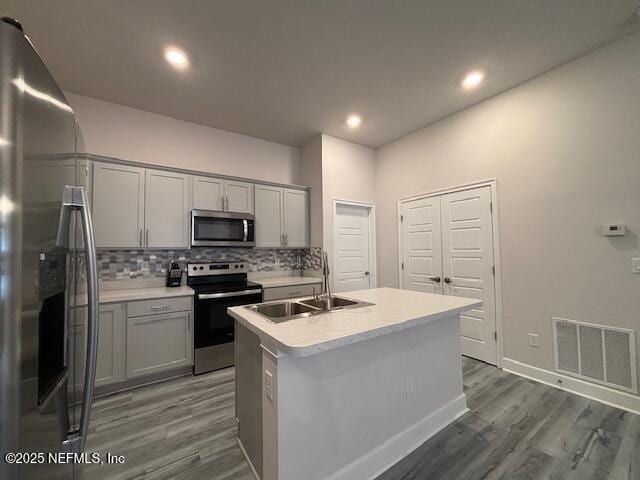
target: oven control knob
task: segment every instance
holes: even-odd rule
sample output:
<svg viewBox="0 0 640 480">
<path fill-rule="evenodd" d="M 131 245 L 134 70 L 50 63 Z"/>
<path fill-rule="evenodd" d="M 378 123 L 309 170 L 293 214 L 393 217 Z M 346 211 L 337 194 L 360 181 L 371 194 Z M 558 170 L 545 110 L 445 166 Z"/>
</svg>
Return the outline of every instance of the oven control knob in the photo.
<svg viewBox="0 0 640 480">
<path fill-rule="evenodd" d="M 202 270 L 205 268 L 202 266 L 200 266 L 199 269 Z"/>
<path fill-rule="evenodd" d="M 237 269 L 238 268 L 240 267 L 238 266 L 237 264 L 233 267 Z"/>
<path fill-rule="evenodd" d="M 197 269 L 197 267 L 194 266 L 193 269 L 195 272 Z"/>
<path fill-rule="evenodd" d="M 241 263 L 240 268 L 244 268 L 244 265 L 242 264 Z"/>
</svg>

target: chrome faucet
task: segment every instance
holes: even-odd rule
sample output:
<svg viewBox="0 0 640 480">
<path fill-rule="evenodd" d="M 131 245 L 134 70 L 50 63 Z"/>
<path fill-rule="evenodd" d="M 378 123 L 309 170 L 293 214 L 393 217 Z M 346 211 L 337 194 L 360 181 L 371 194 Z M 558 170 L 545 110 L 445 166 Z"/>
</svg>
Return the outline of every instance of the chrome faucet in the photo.
<svg viewBox="0 0 640 480">
<path fill-rule="evenodd" d="M 328 255 L 326 251 L 322 251 L 322 267 L 323 281 L 324 293 L 327 298 L 329 304 L 331 301 L 331 295 L 329 281 L 329 277 L 330 273 L 329 266 Z"/>
</svg>

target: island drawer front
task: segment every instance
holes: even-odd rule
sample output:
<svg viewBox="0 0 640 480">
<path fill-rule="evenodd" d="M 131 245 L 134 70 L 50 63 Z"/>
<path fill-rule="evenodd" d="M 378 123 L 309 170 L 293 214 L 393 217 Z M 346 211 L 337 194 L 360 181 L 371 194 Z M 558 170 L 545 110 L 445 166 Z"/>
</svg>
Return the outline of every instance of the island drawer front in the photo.
<svg viewBox="0 0 640 480">
<path fill-rule="evenodd" d="M 136 317 L 156 314 L 160 314 L 192 310 L 192 297 L 176 297 L 172 298 L 165 298 L 128 302 L 127 307 L 127 317 Z"/>
<path fill-rule="evenodd" d="M 289 298 L 294 298 L 308 296 L 312 296 L 315 287 L 315 293 L 320 294 L 321 292 L 321 283 L 314 284 L 309 284 L 280 287 L 264 288 L 263 300 L 268 301 Z"/>
</svg>

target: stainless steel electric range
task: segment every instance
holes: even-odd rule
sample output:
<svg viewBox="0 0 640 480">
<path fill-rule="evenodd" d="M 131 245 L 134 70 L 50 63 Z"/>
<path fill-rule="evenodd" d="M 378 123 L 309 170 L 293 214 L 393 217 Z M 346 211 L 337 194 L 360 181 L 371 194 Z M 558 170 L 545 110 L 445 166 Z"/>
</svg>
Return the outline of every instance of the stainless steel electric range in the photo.
<svg viewBox="0 0 640 480">
<path fill-rule="evenodd" d="M 187 284 L 195 290 L 194 311 L 194 375 L 234 365 L 234 320 L 227 312 L 228 307 L 258 303 L 262 302 L 262 289 L 260 285 L 247 280 L 248 265 L 242 262 L 233 263 L 198 263 L 188 264 Z"/>
</svg>

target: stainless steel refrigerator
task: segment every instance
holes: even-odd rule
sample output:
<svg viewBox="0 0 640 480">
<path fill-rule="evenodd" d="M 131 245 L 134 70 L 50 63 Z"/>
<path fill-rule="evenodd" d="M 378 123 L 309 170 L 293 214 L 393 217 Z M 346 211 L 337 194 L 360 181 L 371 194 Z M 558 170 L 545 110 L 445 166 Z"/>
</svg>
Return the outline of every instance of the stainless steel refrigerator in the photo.
<svg viewBox="0 0 640 480">
<path fill-rule="evenodd" d="M 0 22 L 0 452 L 0 478 L 4 480 L 23 479 L 51 480 L 77 478 L 77 465 L 67 461 L 53 463 L 47 453 L 84 451 L 89 426 L 95 376 L 97 344 L 98 287 L 95 248 L 87 191 L 88 166 L 78 153 L 83 151 L 81 134 L 73 111 L 46 67 L 16 21 L 4 17 Z M 38 463 L 27 465 L 6 462 L 5 454 L 14 452 L 32 452 L 45 454 L 45 463 L 39 463 L 43 457 L 31 457 Z"/>
</svg>

